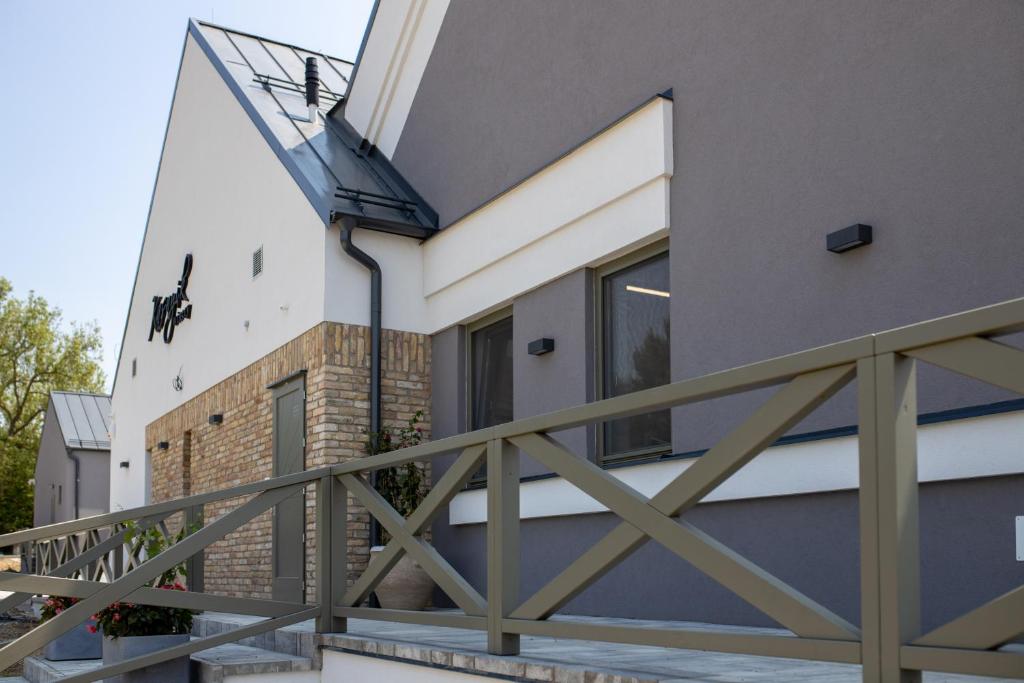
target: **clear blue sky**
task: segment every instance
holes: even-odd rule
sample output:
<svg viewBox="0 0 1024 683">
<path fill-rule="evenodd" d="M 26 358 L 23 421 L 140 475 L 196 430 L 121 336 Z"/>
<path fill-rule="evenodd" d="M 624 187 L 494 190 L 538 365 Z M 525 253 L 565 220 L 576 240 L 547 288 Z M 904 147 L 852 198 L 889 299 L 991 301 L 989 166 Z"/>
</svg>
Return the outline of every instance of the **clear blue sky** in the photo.
<svg viewBox="0 0 1024 683">
<path fill-rule="evenodd" d="M 0 0 L 0 51 L 2 102 L 0 109 L 0 275 L 10 280 L 18 297 L 32 290 L 63 310 L 65 321 L 96 321 L 101 327 L 108 385 L 112 380 L 188 19 L 194 17 L 352 60 L 356 57 L 373 0 L 308 0 L 301 2 L 274 2 L 267 0 L 233 0 L 91 1 Z"/>
</svg>

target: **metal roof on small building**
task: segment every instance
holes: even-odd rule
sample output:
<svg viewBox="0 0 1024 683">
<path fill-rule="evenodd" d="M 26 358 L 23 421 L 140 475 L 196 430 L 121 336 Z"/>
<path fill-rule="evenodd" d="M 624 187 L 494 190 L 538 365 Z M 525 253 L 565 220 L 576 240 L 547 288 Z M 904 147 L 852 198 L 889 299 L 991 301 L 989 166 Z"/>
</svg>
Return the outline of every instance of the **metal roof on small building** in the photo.
<svg viewBox="0 0 1024 683">
<path fill-rule="evenodd" d="M 87 393 L 65 392 L 53 391 L 50 397 L 66 447 L 72 449 L 109 450 L 111 446 L 109 433 L 111 406 L 110 396 Z"/>
<path fill-rule="evenodd" d="M 424 238 L 436 231 L 437 215 L 395 170 L 387 159 L 373 148 L 366 149 L 362 139 L 342 117 L 326 115 L 343 103 L 353 65 L 346 61 L 278 42 L 192 19 L 189 26 L 190 32 L 322 218 L 328 224 L 343 215 L 356 216 L 362 226 L 402 235 Z M 315 121 L 309 121 L 305 96 L 305 59 L 311 56 L 318 58 L 321 96 L 321 110 Z"/>
</svg>

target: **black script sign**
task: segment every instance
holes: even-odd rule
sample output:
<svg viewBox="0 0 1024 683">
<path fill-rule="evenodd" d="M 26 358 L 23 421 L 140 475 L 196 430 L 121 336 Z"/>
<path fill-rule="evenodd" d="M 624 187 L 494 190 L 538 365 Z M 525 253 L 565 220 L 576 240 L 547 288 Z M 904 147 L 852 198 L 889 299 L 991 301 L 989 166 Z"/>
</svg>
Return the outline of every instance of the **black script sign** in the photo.
<svg viewBox="0 0 1024 683">
<path fill-rule="evenodd" d="M 172 340 L 176 326 L 186 319 L 191 319 L 192 310 L 191 302 L 182 308 L 183 302 L 188 302 L 187 289 L 193 265 L 193 257 L 191 253 L 185 256 L 184 266 L 181 277 L 178 281 L 176 291 L 167 297 L 153 296 L 153 312 L 148 341 L 152 341 L 155 333 L 162 332 L 163 341 L 169 344 Z"/>
</svg>

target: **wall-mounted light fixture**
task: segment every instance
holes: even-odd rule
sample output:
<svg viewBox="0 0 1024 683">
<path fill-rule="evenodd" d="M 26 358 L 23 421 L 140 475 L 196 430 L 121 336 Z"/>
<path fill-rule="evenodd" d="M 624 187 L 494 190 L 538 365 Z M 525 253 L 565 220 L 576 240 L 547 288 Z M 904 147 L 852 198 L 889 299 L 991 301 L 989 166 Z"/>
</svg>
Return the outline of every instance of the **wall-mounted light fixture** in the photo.
<svg viewBox="0 0 1024 683">
<path fill-rule="evenodd" d="M 539 338 L 528 343 L 528 354 L 536 356 L 542 355 L 554 351 L 554 340 L 551 338 Z"/>
<path fill-rule="evenodd" d="M 208 419 L 209 425 L 219 425 L 223 423 L 223 414 L 211 414 Z"/>
<path fill-rule="evenodd" d="M 167 441 L 160 441 L 157 445 L 158 449 L 163 450 L 168 450 L 169 448 L 169 442 Z"/>
<path fill-rule="evenodd" d="M 834 253 L 842 253 L 872 243 L 872 225 L 856 224 L 843 229 L 832 232 L 827 235 L 827 250 Z"/>
<path fill-rule="evenodd" d="M 130 461 L 121 461 L 119 464 L 120 468 L 123 468 L 128 469 L 130 465 Z"/>
</svg>

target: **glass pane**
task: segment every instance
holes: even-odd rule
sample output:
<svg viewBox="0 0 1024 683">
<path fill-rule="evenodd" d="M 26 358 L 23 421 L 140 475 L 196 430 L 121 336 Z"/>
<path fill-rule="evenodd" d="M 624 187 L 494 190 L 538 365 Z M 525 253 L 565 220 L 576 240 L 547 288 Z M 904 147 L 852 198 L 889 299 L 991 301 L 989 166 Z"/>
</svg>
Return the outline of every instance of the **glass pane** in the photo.
<svg viewBox="0 0 1024 683">
<path fill-rule="evenodd" d="M 669 359 L 669 261 L 666 253 L 612 274 L 603 279 L 603 386 L 605 399 L 670 382 Z M 604 457 L 670 448 L 670 414 L 668 409 L 652 413 L 607 422 L 604 433 Z"/>
<path fill-rule="evenodd" d="M 511 421 L 513 417 L 512 318 L 509 317 L 472 333 L 470 341 L 471 349 L 471 429 L 475 430 Z"/>
</svg>

